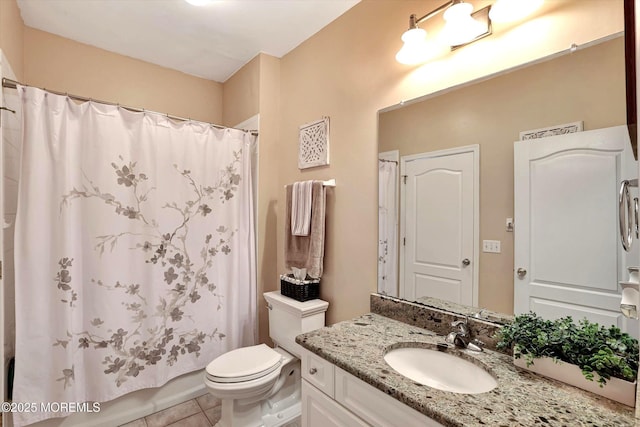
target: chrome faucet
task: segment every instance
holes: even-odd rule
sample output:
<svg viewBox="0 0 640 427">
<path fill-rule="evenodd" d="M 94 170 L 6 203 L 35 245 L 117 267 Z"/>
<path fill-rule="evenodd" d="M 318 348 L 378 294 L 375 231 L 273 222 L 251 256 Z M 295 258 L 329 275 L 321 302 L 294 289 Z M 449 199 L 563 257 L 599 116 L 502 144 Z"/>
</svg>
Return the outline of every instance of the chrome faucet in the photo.
<svg viewBox="0 0 640 427">
<path fill-rule="evenodd" d="M 483 308 L 481 308 L 480 311 L 477 312 L 473 314 L 473 317 L 477 319 L 481 319 L 481 320 L 485 319 L 485 317 L 484 312 L 487 311 Z"/>
<path fill-rule="evenodd" d="M 446 342 L 453 344 L 457 347 L 462 348 L 467 348 L 469 341 L 469 331 L 467 321 L 466 319 L 452 322 L 451 326 L 458 329 L 449 333 L 446 338 Z"/>
<path fill-rule="evenodd" d="M 445 340 L 448 343 L 453 344 L 457 347 L 464 348 L 475 351 L 483 351 L 483 343 L 477 339 L 471 340 L 468 324 L 468 318 L 452 322 L 451 326 L 458 329 L 448 334 Z"/>
</svg>

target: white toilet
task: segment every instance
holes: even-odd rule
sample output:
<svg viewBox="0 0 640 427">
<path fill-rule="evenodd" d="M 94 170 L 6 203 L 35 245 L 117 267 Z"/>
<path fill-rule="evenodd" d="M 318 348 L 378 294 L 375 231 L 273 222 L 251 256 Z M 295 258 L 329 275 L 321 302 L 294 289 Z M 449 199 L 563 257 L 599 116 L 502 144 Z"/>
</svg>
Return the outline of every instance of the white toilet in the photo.
<svg viewBox="0 0 640 427">
<path fill-rule="evenodd" d="M 281 295 L 279 291 L 264 293 L 269 311 L 269 335 L 277 346 L 273 349 L 264 344 L 236 349 L 219 356 L 206 366 L 205 384 L 209 392 L 222 400 L 222 409 L 221 418 L 216 427 L 258 427 L 295 426 L 300 425 L 301 403 L 300 346 L 294 341 L 297 335 L 323 327 L 328 303 L 318 299 L 302 302 Z"/>
</svg>

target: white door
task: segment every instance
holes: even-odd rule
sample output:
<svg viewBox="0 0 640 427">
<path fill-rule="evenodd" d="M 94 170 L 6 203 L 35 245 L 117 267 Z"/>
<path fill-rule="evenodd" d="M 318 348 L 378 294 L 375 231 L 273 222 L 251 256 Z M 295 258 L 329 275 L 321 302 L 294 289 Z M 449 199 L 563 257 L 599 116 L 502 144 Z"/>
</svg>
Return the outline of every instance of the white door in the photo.
<svg viewBox="0 0 640 427">
<path fill-rule="evenodd" d="M 629 328 L 619 309 L 621 297 L 618 282 L 624 279 L 626 265 L 636 265 L 638 241 L 633 253 L 623 253 L 618 234 L 618 188 L 621 180 L 635 178 L 638 168 L 633 159 L 626 127 L 621 126 L 514 143 L 515 202 L 514 309 L 516 314 L 532 311 L 546 318 L 552 319 L 568 315 L 577 320 L 584 317 L 604 325 L 614 325 L 637 335 L 637 327 Z"/>
<path fill-rule="evenodd" d="M 411 300 L 427 296 L 468 305 L 477 305 L 477 285 L 478 197 L 479 145 L 402 157 L 401 172 L 403 180 L 401 199 L 401 266 L 400 285 L 401 297 Z"/>
</svg>

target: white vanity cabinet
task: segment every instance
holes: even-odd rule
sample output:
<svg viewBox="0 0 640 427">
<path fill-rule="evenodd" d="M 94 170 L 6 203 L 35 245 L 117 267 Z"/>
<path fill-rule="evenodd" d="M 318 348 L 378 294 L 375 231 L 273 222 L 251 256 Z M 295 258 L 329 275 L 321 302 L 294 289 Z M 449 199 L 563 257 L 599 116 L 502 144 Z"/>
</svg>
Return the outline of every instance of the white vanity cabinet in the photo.
<svg viewBox="0 0 640 427">
<path fill-rule="evenodd" d="M 442 427 L 442 425 L 352 375 L 327 361 L 304 349 L 302 355 L 302 427 L 332 427 L 372 426 L 381 427 L 410 426 Z"/>
</svg>

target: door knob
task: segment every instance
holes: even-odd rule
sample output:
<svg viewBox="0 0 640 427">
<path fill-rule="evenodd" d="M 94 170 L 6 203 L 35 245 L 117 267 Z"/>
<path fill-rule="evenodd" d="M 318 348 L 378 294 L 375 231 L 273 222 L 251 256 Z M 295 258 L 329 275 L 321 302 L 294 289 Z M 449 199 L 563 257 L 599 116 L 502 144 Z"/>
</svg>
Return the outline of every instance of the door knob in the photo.
<svg viewBox="0 0 640 427">
<path fill-rule="evenodd" d="M 465 258 L 462 262 L 463 266 L 465 266 L 466 268 L 466 266 L 470 265 L 471 262 L 470 261 L 468 258 Z"/>
<path fill-rule="evenodd" d="M 527 270 L 523 268 L 518 268 L 517 271 L 516 271 L 519 278 L 523 278 L 526 275 L 527 271 Z"/>
</svg>

